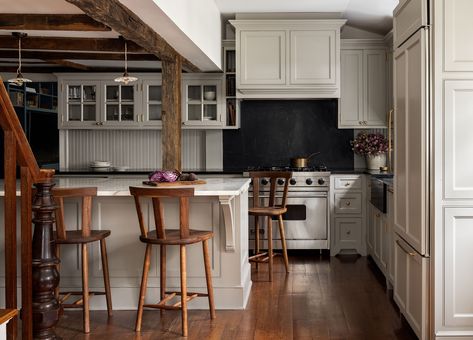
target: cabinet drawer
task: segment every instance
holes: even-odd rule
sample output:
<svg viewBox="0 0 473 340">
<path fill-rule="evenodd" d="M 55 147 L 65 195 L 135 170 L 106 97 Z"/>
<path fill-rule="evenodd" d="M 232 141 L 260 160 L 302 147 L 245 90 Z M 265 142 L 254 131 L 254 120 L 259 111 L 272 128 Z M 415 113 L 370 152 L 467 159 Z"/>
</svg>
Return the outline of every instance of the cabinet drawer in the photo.
<svg viewBox="0 0 473 340">
<path fill-rule="evenodd" d="M 361 177 L 351 178 L 344 178 L 342 177 L 338 178 L 336 177 L 334 181 L 335 189 L 341 189 L 345 190 L 350 189 L 357 189 L 361 190 L 362 185 L 362 181 Z"/>
<path fill-rule="evenodd" d="M 362 202 L 361 193 L 354 193 L 347 192 L 343 193 L 335 193 L 335 214 L 361 214 Z"/>
<path fill-rule="evenodd" d="M 361 222 L 361 218 L 335 218 L 335 237 L 336 241 L 341 249 L 356 249 L 360 246 L 362 237 L 361 238 L 362 231 Z"/>
</svg>

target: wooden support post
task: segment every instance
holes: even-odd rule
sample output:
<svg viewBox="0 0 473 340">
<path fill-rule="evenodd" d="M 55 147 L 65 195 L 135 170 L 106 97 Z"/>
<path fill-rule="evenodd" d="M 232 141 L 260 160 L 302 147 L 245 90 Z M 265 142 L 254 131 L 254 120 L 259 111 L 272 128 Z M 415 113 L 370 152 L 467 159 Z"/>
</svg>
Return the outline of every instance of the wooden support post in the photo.
<svg viewBox="0 0 473 340">
<path fill-rule="evenodd" d="M 57 339 L 55 332 L 55 327 L 59 319 L 60 309 L 60 305 L 55 295 L 55 290 L 59 283 L 59 274 L 56 267 L 59 263 L 54 251 L 53 230 L 53 224 L 55 221 L 55 206 L 51 192 L 54 182 L 50 178 L 35 184 L 37 190 L 32 209 L 34 213 L 33 221 L 34 225 L 34 231 L 32 245 L 33 293 L 33 334 L 34 338 L 43 339 Z"/>
<path fill-rule="evenodd" d="M 21 215 L 21 276 L 22 306 L 21 310 L 22 330 L 22 339 L 27 340 L 31 340 L 33 336 L 32 305 L 32 250 L 31 246 L 32 238 L 32 178 L 29 169 L 26 167 L 21 167 L 21 209 L 23 213 Z"/>
<path fill-rule="evenodd" d="M 181 87 L 182 61 L 180 56 L 176 56 L 174 61 L 171 62 L 163 60 L 162 63 L 162 126 L 162 169 L 174 169 L 181 170 L 181 126 L 182 122 L 181 115 Z"/>
<path fill-rule="evenodd" d="M 17 309 L 17 280 L 16 257 L 17 250 L 16 243 L 16 152 L 16 141 L 14 133 L 11 131 L 4 131 L 4 188 L 5 194 L 4 203 L 5 243 L 5 304 L 7 309 Z M 17 315 L 7 324 L 7 340 L 13 340 L 17 338 L 17 330 L 18 324 Z"/>
</svg>

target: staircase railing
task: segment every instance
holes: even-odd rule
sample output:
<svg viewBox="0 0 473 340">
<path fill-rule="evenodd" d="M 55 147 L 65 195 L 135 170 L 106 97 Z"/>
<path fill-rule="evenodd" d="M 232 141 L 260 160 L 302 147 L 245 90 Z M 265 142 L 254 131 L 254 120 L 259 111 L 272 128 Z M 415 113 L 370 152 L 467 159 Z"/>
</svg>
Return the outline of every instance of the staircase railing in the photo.
<svg viewBox="0 0 473 340">
<path fill-rule="evenodd" d="M 54 170 L 40 169 L 19 121 L 3 82 L 0 77 L 0 126 L 4 134 L 4 188 L 5 278 L 5 303 L 7 309 L 17 309 L 17 303 L 17 182 L 16 177 L 17 165 L 20 169 L 21 243 L 21 294 L 22 302 L 20 316 L 22 320 L 22 338 L 26 340 L 35 338 L 50 339 L 55 338 L 55 326 L 59 318 L 60 306 L 53 292 L 59 283 L 59 274 L 56 268 L 58 261 L 54 254 L 52 232 L 55 205 L 51 195 L 51 189 L 54 184 L 53 180 Z M 15 316 L 7 325 L 7 339 L 14 340 L 18 337 L 18 320 Z M 32 185 L 36 186 L 36 197 L 32 200 Z M 34 235 L 32 235 L 32 223 L 34 223 Z"/>
</svg>

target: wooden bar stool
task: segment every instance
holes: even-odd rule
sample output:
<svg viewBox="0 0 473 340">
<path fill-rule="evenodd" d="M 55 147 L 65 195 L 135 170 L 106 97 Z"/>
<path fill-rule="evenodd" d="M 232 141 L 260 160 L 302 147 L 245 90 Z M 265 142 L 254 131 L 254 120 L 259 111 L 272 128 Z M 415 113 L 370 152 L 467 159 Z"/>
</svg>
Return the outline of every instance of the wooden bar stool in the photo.
<svg viewBox="0 0 473 340">
<path fill-rule="evenodd" d="M 130 187 L 130 192 L 134 196 L 141 234 L 140 239 L 146 246 L 136 323 L 135 330 L 140 332 L 144 307 L 162 309 L 181 310 L 183 336 L 187 336 L 188 332 L 187 317 L 187 302 L 197 297 L 208 297 L 211 319 L 215 319 L 215 312 L 211 274 L 210 259 L 208 249 L 208 240 L 213 237 L 213 232 L 193 230 L 189 229 L 189 198 L 194 196 L 194 188 L 188 188 L 164 189 L 158 188 Z M 187 292 L 186 279 L 186 245 L 202 242 L 204 263 L 207 287 L 207 294 L 201 293 Z M 155 304 L 144 304 L 147 285 L 148 273 L 150 265 L 151 250 L 153 245 L 160 245 L 160 301 Z M 180 245 L 180 268 L 181 292 L 166 291 L 166 245 Z M 164 213 L 161 198 L 179 198 L 180 222 L 179 229 L 165 229 Z M 156 229 L 151 231 L 146 227 L 140 201 L 142 197 L 152 199 L 154 217 Z M 181 297 L 181 301 L 171 305 L 167 303 L 177 295 Z"/>
<path fill-rule="evenodd" d="M 57 289 L 56 293 L 63 308 L 83 308 L 83 326 L 85 334 L 90 332 L 89 307 L 89 297 L 96 295 L 105 295 L 107 304 L 108 315 L 112 316 L 112 305 L 107 254 L 105 238 L 111 234 L 110 230 L 91 230 L 92 197 L 97 196 L 97 188 L 93 187 L 87 187 L 85 188 L 55 188 L 52 192 L 57 205 L 56 214 L 56 230 L 55 235 L 56 251 L 56 255 L 59 259 L 60 253 L 60 246 L 70 244 L 81 245 L 82 273 L 82 291 L 79 292 L 75 291 L 61 292 Z M 105 292 L 89 291 L 88 274 L 89 274 L 88 257 L 88 243 L 100 241 L 101 258 L 102 262 Z M 66 230 L 64 218 L 64 198 L 82 198 L 82 219 L 81 230 Z M 67 299 L 79 296 L 79 299 L 70 303 L 65 303 Z"/>
<path fill-rule="evenodd" d="M 282 246 L 282 251 L 286 272 L 289 272 L 289 266 L 286 243 L 285 236 L 284 225 L 282 215 L 287 212 L 286 204 L 288 189 L 288 184 L 289 180 L 292 176 L 292 172 L 278 171 L 258 171 L 249 173 L 253 184 L 253 207 L 249 207 L 249 215 L 254 216 L 255 224 L 255 254 L 249 258 L 249 262 L 262 263 L 268 263 L 269 281 L 273 280 L 273 257 L 278 254 L 273 254 L 272 225 L 273 218 L 278 218 L 279 229 Z M 267 252 L 260 252 L 259 216 L 267 217 L 267 224 L 268 246 Z M 260 180 L 264 178 L 269 178 L 270 182 L 270 191 L 267 205 L 260 205 Z M 278 179 L 284 180 L 284 188 L 281 195 L 276 196 L 276 186 Z"/>
</svg>

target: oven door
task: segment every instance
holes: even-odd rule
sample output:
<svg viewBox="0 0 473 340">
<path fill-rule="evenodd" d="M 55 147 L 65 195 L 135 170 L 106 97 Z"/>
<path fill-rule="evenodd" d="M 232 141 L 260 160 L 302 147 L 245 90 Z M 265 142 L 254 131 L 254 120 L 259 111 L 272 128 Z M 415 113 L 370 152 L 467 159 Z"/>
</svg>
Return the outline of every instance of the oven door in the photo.
<svg viewBox="0 0 473 340">
<path fill-rule="evenodd" d="M 328 192 L 312 192 L 310 193 L 292 193 L 288 196 L 286 205 L 287 211 L 283 216 L 286 238 L 286 240 L 327 240 L 328 236 Z M 280 239 L 279 229 L 277 222 L 277 218 L 273 218 L 273 239 Z M 254 219 L 250 217 L 250 238 L 254 240 Z M 269 197 L 261 196 L 262 205 L 268 206 Z M 260 232 L 263 239 L 267 238 L 267 228 L 261 228 Z M 260 217 L 260 227 L 265 226 L 266 220 Z M 249 203 L 252 204 L 252 198 Z"/>
</svg>

